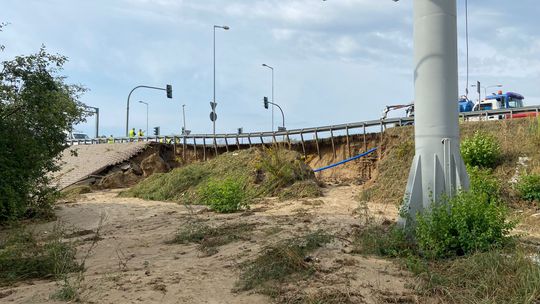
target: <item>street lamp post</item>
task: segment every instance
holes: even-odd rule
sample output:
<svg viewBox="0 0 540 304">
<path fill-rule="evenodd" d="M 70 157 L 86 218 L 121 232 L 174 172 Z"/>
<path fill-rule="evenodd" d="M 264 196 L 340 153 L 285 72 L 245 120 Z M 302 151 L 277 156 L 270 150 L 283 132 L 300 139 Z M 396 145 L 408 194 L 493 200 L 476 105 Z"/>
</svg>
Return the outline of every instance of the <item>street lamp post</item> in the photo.
<svg viewBox="0 0 540 304">
<path fill-rule="evenodd" d="M 126 112 L 126 129 L 125 127 L 126 137 L 130 136 L 129 135 L 129 113 L 130 97 L 133 92 L 137 89 L 140 88 L 144 88 L 158 90 L 166 91 L 167 97 L 168 98 L 172 98 L 172 86 L 168 84 L 167 83 L 166 88 L 162 88 L 150 86 L 141 85 L 137 86 L 131 90 L 129 94 L 128 93 Z"/>
<path fill-rule="evenodd" d="M 267 67 L 267 68 L 271 69 L 272 75 L 272 102 L 273 104 L 275 102 L 274 97 L 274 68 L 266 64 L 262 64 L 263 67 Z M 274 105 L 272 104 L 272 131 L 274 131 Z"/>
<path fill-rule="evenodd" d="M 185 110 L 185 106 L 187 105 L 183 104 L 182 106 L 183 118 L 183 126 L 182 135 L 185 135 L 186 133 L 186 125 Z"/>
<path fill-rule="evenodd" d="M 146 106 L 146 132 L 146 136 L 148 136 L 148 123 L 149 109 L 149 105 L 148 103 L 143 101 L 139 101 L 139 103 L 147 105 Z"/>
<path fill-rule="evenodd" d="M 213 124 L 214 146 L 215 144 L 215 120 L 216 94 L 216 28 L 220 28 L 225 30 L 229 30 L 231 28 L 228 26 L 222 26 L 214 25 L 213 30 L 213 103 L 212 110 L 214 119 L 212 119 Z"/>
</svg>

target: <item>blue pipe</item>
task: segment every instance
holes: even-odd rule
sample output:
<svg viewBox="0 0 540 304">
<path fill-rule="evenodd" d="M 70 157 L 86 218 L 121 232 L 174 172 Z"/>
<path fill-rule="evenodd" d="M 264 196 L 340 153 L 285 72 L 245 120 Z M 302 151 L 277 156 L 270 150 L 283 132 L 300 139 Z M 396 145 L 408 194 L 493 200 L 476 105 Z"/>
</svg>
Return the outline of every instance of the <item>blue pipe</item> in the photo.
<svg viewBox="0 0 540 304">
<path fill-rule="evenodd" d="M 318 172 L 322 171 L 341 165 L 346 163 L 360 158 L 370 154 L 376 151 L 377 149 L 378 148 L 373 148 L 363 153 L 348 159 L 346 159 L 337 163 L 329 165 L 328 166 L 313 170 L 313 172 Z"/>
</svg>

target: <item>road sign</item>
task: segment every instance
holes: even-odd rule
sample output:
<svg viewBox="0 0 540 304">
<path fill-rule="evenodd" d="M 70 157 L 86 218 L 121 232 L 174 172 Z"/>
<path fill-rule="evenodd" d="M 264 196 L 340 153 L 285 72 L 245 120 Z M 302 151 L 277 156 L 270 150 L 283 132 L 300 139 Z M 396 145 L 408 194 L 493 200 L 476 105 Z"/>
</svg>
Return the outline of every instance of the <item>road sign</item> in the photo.
<svg viewBox="0 0 540 304">
<path fill-rule="evenodd" d="M 210 102 L 210 103 L 211 108 L 214 112 L 216 107 L 217 107 L 217 103 L 215 102 Z"/>
<path fill-rule="evenodd" d="M 214 112 L 210 112 L 210 120 L 213 122 L 217 120 L 217 114 Z"/>
</svg>

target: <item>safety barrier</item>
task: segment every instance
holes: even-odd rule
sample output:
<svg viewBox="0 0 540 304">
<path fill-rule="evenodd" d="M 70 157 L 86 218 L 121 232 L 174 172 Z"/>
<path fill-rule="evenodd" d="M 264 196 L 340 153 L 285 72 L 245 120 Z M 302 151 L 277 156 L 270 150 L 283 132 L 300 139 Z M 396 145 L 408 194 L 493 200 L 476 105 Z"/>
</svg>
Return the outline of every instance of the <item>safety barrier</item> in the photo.
<svg viewBox="0 0 540 304">
<path fill-rule="evenodd" d="M 414 118 L 410 117 L 403 117 L 399 118 L 392 118 L 381 120 L 375 120 L 335 125 L 270 132 L 253 132 L 238 134 L 192 134 L 186 135 L 152 136 L 137 138 L 130 138 L 122 137 L 113 139 L 113 143 L 123 143 L 137 141 L 172 143 L 176 145 L 182 144 L 185 152 L 187 144 L 194 149 L 195 154 L 197 154 L 197 147 L 202 148 L 203 154 L 203 160 L 207 159 L 206 153 L 208 148 L 214 149 L 216 155 L 218 152 L 218 148 L 225 148 L 228 152 L 230 147 L 236 145 L 239 149 L 241 145 L 246 145 L 243 141 L 245 138 L 250 148 L 253 145 L 281 143 L 288 144 L 290 148 L 293 142 L 301 145 L 303 154 L 306 155 L 306 135 L 311 135 L 316 144 L 317 154 L 321 156 L 319 144 L 320 140 L 324 138 L 330 138 L 333 152 L 335 157 L 336 150 L 334 141 L 336 132 L 344 132 L 349 158 L 351 155 L 351 149 L 350 136 L 355 134 L 359 135 L 363 135 L 364 150 L 367 150 L 367 129 L 371 128 L 373 133 L 378 133 L 382 141 L 384 130 L 389 126 L 397 126 L 410 125 L 414 123 Z M 537 117 L 540 111 L 540 105 L 520 108 L 470 112 L 462 113 L 458 114 L 463 121 L 472 120 L 478 120 L 489 119 L 489 117 L 509 115 L 513 118 L 517 114 L 529 113 Z M 110 139 L 104 138 L 97 139 L 77 140 L 69 140 L 68 145 L 103 144 L 108 143 Z M 326 135 L 321 136 L 321 132 Z"/>
</svg>

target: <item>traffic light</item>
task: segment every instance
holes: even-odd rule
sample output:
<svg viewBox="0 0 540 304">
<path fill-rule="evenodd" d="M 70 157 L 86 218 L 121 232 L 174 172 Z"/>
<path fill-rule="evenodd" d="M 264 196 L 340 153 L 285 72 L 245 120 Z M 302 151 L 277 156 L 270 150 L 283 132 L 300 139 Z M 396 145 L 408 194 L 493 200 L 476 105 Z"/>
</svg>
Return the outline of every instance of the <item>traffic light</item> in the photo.
<svg viewBox="0 0 540 304">
<path fill-rule="evenodd" d="M 167 83 L 166 88 L 167 98 L 170 98 L 171 100 L 172 96 L 172 85 L 168 84 Z"/>
<path fill-rule="evenodd" d="M 153 133 L 155 136 L 159 136 L 160 134 L 160 127 L 154 127 L 153 132 Z"/>
<path fill-rule="evenodd" d="M 269 108 L 269 104 L 268 97 L 264 97 L 263 100 L 265 109 L 268 109 Z"/>
</svg>

